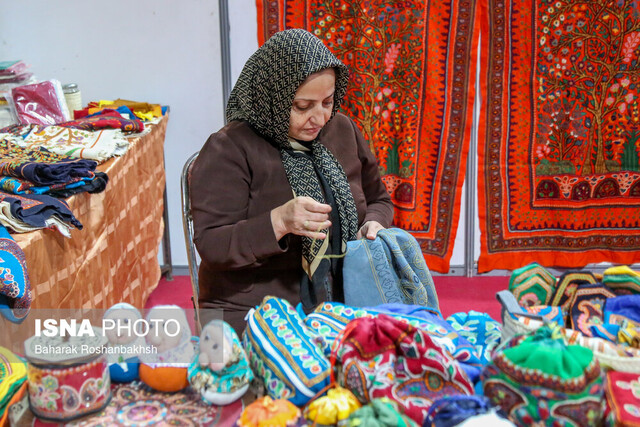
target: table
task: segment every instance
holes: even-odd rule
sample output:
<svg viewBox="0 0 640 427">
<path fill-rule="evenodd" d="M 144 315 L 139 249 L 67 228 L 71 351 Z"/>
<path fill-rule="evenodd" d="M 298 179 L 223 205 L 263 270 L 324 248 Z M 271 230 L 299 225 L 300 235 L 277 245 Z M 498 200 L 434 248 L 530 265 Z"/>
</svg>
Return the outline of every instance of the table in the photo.
<svg viewBox="0 0 640 427">
<path fill-rule="evenodd" d="M 142 310 L 147 298 L 157 285 L 161 275 L 158 254 L 165 226 L 163 219 L 165 184 L 164 157 L 164 142 L 168 116 L 164 116 L 158 124 L 152 126 L 150 133 L 130 140 L 131 146 L 125 155 L 113 158 L 98 166 L 98 170 L 107 173 L 109 180 L 105 191 L 97 194 L 80 193 L 67 199 L 70 209 L 83 225 L 83 230 L 71 230 L 71 238 L 66 238 L 56 231 L 47 229 L 12 236 L 24 251 L 33 295 L 32 309 L 105 309 L 118 302 L 127 302 Z"/>
</svg>

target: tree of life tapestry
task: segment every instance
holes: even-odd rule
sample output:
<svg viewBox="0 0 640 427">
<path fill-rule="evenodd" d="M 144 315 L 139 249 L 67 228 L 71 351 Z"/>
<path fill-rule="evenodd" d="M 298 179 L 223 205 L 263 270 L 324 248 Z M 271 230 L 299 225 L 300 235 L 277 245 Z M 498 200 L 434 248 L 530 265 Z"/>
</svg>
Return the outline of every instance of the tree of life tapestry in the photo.
<svg viewBox="0 0 640 427">
<path fill-rule="evenodd" d="M 479 129 L 479 212 L 482 237 L 478 270 L 513 269 L 535 261 L 547 266 L 579 267 L 598 262 L 631 264 L 640 260 L 640 12 L 638 0 L 489 0 L 482 12 L 482 41 L 487 40 L 486 54 L 482 55 L 481 74 L 487 87 Z"/>
<path fill-rule="evenodd" d="M 382 177 L 395 205 L 394 224 L 412 233 L 420 243 L 428 265 L 433 271 L 448 272 L 460 211 L 461 188 L 464 178 L 473 111 L 474 87 L 469 86 L 470 77 L 475 77 L 478 27 L 474 27 L 475 0 L 385 0 L 257 0 L 259 45 L 278 31 L 290 28 L 303 28 L 317 35 L 350 69 L 350 85 L 341 110 L 355 120 L 378 160 Z"/>
</svg>

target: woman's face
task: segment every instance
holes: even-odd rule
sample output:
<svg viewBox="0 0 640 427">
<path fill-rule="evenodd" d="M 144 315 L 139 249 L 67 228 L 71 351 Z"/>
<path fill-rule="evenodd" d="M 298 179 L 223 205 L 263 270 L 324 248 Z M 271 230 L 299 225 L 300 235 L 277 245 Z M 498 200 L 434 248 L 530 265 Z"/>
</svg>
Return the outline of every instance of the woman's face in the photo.
<svg viewBox="0 0 640 427">
<path fill-rule="evenodd" d="M 288 135 L 292 138 L 302 141 L 311 141 L 315 139 L 323 127 L 330 119 L 333 108 L 336 76 L 334 68 L 329 68 L 313 74 L 312 74 L 300 85 L 295 94 L 291 110 Z"/>
</svg>

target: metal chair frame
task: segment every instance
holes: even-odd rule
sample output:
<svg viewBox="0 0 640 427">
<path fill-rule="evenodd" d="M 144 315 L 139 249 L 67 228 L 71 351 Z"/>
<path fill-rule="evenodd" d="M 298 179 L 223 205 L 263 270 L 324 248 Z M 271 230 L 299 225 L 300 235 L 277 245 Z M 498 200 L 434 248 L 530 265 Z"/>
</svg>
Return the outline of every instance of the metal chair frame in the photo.
<svg viewBox="0 0 640 427">
<path fill-rule="evenodd" d="M 191 172 L 193 164 L 199 153 L 200 152 L 196 152 L 189 157 L 185 163 L 182 171 L 181 178 L 182 215 L 185 243 L 188 258 L 189 270 L 192 288 L 192 301 L 194 308 L 194 315 L 198 335 L 200 334 L 201 328 L 198 298 L 199 298 L 198 275 L 198 255 L 193 240 L 194 230 L 193 219 L 191 210 L 190 185 Z"/>
</svg>

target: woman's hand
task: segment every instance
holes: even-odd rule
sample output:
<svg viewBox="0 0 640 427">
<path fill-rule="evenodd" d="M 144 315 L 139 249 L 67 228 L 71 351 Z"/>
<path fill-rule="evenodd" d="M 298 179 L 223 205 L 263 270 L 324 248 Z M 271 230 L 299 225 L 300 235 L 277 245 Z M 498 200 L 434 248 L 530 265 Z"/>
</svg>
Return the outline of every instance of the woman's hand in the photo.
<svg viewBox="0 0 640 427">
<path fill-rule="evenodd" d="M 329 219 L 329 214 L 331 211 L 331 206 L 327 204 L 322 204 L 307 196 L 294 197 L 295 198 L 271 211 L 271 221 L 277 241 L 289 233 L 321 240 L 326 239 L 326 234 L 320 231 L 331 226 Z"/>
<path fill-rule="evenodd" d="M 365 237 L 370 240 L 374 240 L 376 238 L 378 231 L 379 231 L 385 228 L 381 224 L 376 221 L 366 221 L 359 230 L 357 234 L 358 239 Z"/>
</svg>

